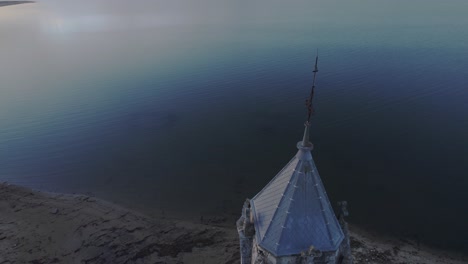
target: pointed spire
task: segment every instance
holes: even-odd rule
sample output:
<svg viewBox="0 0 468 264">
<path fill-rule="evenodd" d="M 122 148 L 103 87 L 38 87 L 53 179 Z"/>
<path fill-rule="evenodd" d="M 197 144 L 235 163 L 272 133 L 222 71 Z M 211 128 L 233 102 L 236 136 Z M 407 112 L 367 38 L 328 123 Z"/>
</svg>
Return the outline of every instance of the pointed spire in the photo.
<svg viewBox="0 0 468 264">
<path fill-rule="evenodd" d="M 313 101 L 315 86 L 316 79 L 316 75 L 318 71 L 318 48 L 317 51 L 314 69 L 313 72 L 313 81 L 312 85 L 311 92 L 308 99 L 306 101 L 306 106 L 308 111 L 308 115 L 307 122 L 310 122 L 310 119 L 313 114 L 314 114 Z"/>
<path fill-rule="evenodd" d="M 309 139 L 310 124 L 307 120 L 304 124 L 305 128 L 304 135 L 303 134 L 303 139 L 298 145 L 299 148 L 308 148 L 312 149 L 313 144 L 311 143 Z"/>
<path fill-rule="evenodd" d="M 313 144 L 311 143 L 309 139 L 310 121 L 311 117 L 314 113 L 314 109 L 312 103 L 313 103 L 314 91 L 315 87 L 316 75 L 318 71 L 318 48 L 313 73 L 314 73 L 313 77 L 313 81 L 312 85 L 311 92 L 308 99 L 306 101 L 306 105 L 308 112 L 308 117 L 304 125 L 305 125 L 305 129 L 303 139 L 302 141 L 298 143 L 297 147 L 300 149 L 306 149 L 306 148 L 310 150 L 313 148 Z"/>
</svg>

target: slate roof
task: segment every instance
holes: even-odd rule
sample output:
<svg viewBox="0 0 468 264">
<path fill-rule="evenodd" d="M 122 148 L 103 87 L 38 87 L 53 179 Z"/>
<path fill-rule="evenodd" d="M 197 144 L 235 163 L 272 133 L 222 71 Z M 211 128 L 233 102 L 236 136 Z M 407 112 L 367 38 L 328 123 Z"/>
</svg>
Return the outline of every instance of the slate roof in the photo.
<svg viewBox="0 0 468 264">
<path fill-rule="evenodd" d="M 344 237 L 342 230 L 331 206 L 311 154 L 312 145 L 308 140 L 308 126 L 306 125 L 304 140 L 298 143 L 298 151 L 296 155 L 251 201 L 251 205 L 254 216 L 254 221 L 257 242 L 260 246 L 276 256 L 292 255 L 299 254 L 313 246 L 320 251 L 336 251 Z"/>
</svg>

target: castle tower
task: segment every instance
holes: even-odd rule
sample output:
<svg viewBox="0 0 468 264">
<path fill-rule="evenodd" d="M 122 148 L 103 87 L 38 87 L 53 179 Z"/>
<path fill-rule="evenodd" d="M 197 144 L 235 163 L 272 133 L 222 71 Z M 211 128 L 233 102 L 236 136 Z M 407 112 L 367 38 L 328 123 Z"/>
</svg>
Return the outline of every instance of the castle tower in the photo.
<svg viewBox="0 0 468 264">
<path fill-rule="evenodd" d="M 314 81 L 310 98 L 307 101 L 308 114 L 303 139 L 297 143 L 298 152 L 291 160 L 261 191 L 250 200 L 245 201 L 241 217 L 237 223 L 241 246 L 241 264 L 268 263 L 274 264 L 287 263 L 307 263 L 348 264 L 352 263 L 347 226 L 343 216 L 347 215 L 345 202 L 341 203 L 342 209 L 339 221 L 335 215 L 318 172 L 311 153 L 313 146 L 309 139 L 310 117 L 313 113 L 312 101 L 315 84 L 315 75 L 317 70 L 317 58 L 314 73 Z"/>
</svg>

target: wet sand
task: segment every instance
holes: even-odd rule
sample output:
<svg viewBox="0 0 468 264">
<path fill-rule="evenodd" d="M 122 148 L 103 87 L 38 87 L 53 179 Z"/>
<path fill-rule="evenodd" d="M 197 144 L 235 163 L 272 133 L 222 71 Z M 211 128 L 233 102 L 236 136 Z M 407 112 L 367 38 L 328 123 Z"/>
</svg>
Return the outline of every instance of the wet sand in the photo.
<svg viewBox="0 0 468 264">
<path fill-rule="evenodd" d="M 19 263 L 142 263 L 239 263 L 239 254 L 237 234 L 234 224 L 224 222 L 222 217 L 215 219 L 204 218 L 204 224 L 186 220 L 170 219 L 163 217 L 150 217 L 138 212 L 95 198 L 83 195 L 61 194 L 42 192 L 4 183 L 0 187 L 0 253 L 0 264 Z M 351 241 L 355 263 L 444 263 L 451 264 L 468 263 L 468 258 L 460 254 L 428 248 L 409 240 L 382 237 L 351 225 Z"/>
</svg>

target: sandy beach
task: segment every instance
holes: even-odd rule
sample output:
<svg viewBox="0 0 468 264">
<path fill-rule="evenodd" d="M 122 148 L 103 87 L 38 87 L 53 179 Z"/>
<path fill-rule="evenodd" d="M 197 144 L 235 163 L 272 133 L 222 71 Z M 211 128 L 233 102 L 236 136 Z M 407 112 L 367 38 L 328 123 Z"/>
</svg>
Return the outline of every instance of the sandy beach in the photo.
<svg viewBox="0 0 468 264">
<path fill-rule="evenodd" d="M 237 235 L 234 224 L 221 221 L 212 221 L 205 219 L 204 224 L 194 221 L 151 217 L 103 200 L 83 195 L 59 194 L 37 191 L 4 183 L 0 187 L 0 264 L 27 263 L 37 264 L 54 263 L 210 263 L 240 263 Z M 351 241 L 355 263 L 442 263 L 451 264 L 468 263 L 468 257 L 461 254 L 433 249 L 410 240 L 394 238 L 385 238 L 351 225 Z"/>
</svg>

